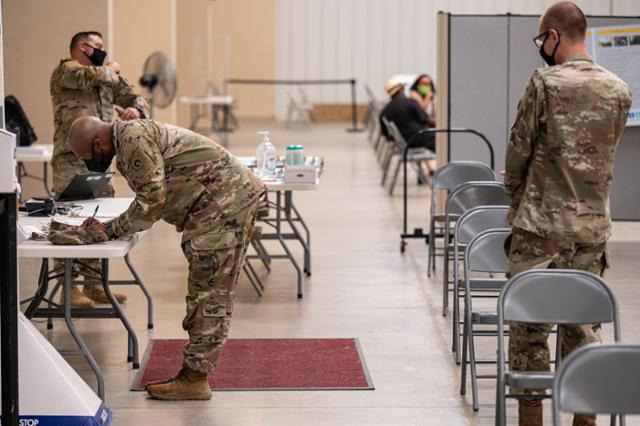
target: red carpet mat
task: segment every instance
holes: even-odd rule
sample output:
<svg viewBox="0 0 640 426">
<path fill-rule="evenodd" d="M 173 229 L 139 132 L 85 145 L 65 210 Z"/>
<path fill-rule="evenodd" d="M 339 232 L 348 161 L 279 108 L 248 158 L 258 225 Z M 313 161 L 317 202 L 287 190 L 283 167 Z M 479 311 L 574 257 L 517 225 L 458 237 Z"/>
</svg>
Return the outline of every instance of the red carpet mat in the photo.
<svg viewBox="0 0 640 426">
<path fill-rule="evenodd" d="M 369 376 L 357 339 L 228 339 L 215 371 L 209 375 L 209 383 L 214 390 L 369 390 L 374 388 Z M 167 340 L 153 340 L 149 343 L 140 370 L 130 390 L 144 390 L 144 386 L 149 382 L 175 376 L 181 367 L 182 359 L 182 349 L 187 340 L 169 339 Z"/>
</svg>

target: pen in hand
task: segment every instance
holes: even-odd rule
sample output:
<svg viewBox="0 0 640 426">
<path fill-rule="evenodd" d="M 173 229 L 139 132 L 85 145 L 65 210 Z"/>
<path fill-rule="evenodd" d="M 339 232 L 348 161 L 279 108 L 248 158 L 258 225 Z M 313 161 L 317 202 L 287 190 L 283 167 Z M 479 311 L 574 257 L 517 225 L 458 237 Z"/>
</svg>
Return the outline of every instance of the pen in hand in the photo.
<svg viewBox="0 0 640 426">
<path fill-rule="evenodd" d="M 96 216 L 99 209 L 100 205 L 98 204 L 95 209 L 93 215 L 92 214 L 91 219 L 95 219 Z"/>
</svg>

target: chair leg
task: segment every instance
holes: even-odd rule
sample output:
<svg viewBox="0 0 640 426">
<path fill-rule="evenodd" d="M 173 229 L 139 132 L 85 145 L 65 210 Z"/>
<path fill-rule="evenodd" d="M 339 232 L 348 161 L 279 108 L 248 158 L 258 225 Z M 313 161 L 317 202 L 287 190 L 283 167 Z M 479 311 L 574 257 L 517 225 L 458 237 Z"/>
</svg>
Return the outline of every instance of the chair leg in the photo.
<svg viewBox="0 0 640 426">
<path fill-rule="evenodd" d="M 381 182 L 381 186 L 385 186 L 387 175 L 388 177 L 389 169 L 391 168 L 391 164 L 393 160 L 394 154 L 393 156 L 393 152 L 390 152 L 383 165 L 383 174 Z"/>
<path fill-rule="evenodd" d="M 479 410 L 479 403 L 477 381 L 478 383 L 477 372 L 477 368 L 475 354 L 475 349 L 473 329 L 473 324 L 471 315 L 471 310 L 469 307 L 467 315 L 468 328 L 467 331 L 467 338 L 464 340 L 468 340 L 469 349 L 469 353 L 470 375 L 472 391 L 473 408 L 474 412 Z"/>
<path fill-rule="evenodd" d="M 435 248 L 435 220 L 432 215 L 430 218 L 429 231 L 428 259 L 428 263 L 427 276 L 431 277 L 432 268 L 434 260 L 435 254 L 434 252 Z"/>
<path fill-rule="evenodd" d="M 468 361 L 468 341 L 467 337 L 468 333 L 468 325 L 466 319 L 466 311 L 464 317 L 465 319 L 463 329 L 463 337 L 461 365 L 461 377 L 460 394 L 465 396 L 466 392 L 467 367 Z"/>
<path fill-rule="evenodd" d="M 442 287 L 443 295 L 443 300 L 442 315 L 446 317 L 447 315 L 449 294 L 448 296 L 449 284 L 449 257 L 448 240 L 445 235 L 444 246 L 444 251 L 443 256 L 444 260 L 443 265 L 443 289 Z"/>
<path fill-rule="evenodd" d="M 389 188 L 389 195 L 392 196 L 394 191 L 394 190 L 400 170 L 402 164 L 402 160 L 403 159 L 399 158 L 396 164 L 396 165 L 391 182 L 391 184 Z"/>
</svg>

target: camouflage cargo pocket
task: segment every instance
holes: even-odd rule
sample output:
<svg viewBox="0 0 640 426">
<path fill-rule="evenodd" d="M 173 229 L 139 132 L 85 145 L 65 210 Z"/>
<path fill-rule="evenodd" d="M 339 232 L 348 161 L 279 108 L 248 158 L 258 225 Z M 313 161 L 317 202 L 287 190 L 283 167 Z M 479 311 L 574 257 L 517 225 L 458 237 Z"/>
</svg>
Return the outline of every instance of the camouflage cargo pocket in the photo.
<svg viewBox="0 0 640 426">
<path fill-rule="evenodd" d="M 202 310 L 203 317 L 225 317 L 227 314 L 226 304 L 219 303 L 215 301 L 207 301 L 203 303 Z"/>
<path fill-rule="evenodd" d="M 241 239 L 238 238 L 235 231 L 228 231 L 224 232 L 209 232 L 192 237 L 189 243 L 194 251 L 207 251 L 234 248 L 242 243 Z"/>
</svg>

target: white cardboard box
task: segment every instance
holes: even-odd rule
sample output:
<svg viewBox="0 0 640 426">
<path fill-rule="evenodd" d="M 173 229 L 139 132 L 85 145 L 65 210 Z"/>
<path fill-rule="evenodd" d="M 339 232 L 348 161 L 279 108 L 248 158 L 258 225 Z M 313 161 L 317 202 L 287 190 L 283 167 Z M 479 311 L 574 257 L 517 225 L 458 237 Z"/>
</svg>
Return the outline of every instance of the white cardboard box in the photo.
<svg viewBox="0 0 640 426">
<path fill-rule="evenodd" d="M 298 166 L 285 166 L 284 181 L 286 183 L 315 183 L 317 179 L 317 167 L 313 165 L 302 165 Z"/>
</svg>

